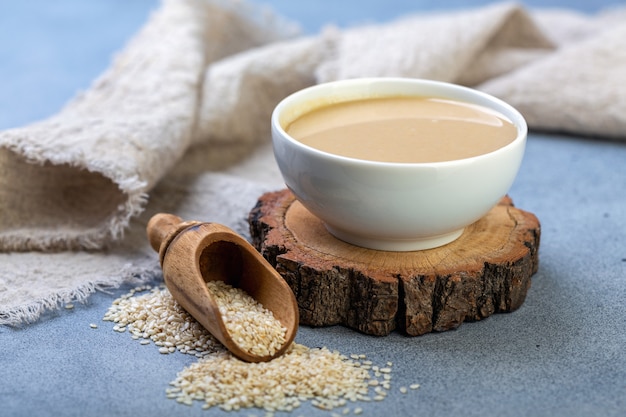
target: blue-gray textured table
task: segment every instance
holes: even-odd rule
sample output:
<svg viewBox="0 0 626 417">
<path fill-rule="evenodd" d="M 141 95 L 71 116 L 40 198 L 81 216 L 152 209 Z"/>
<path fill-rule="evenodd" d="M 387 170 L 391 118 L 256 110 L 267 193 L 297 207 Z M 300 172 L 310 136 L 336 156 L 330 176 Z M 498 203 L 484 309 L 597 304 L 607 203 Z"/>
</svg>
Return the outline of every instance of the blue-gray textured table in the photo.
<svg viewBox="0 0 626 417">
<path fill-rule="evenodd" d="M 626 416 L 626 143 L 567 136 L 531 133 L 522 170 L 510 193 L 518 207 L 536 213 L 542 224 L 540 266 L 523 307 L 511 314 L 496 315 L 478 323 L 466 323 L 454 331 L 411 338 L 396 334 L 382 338 L 369 337 L 341 327 L 318 329 L 301 328 L 297 340 L 310 346 L 324 345 L 346 352 L 364 353 L 377 362 L 394 361 L 394 387 L 419 382 L 421 389 L 404 395 L 394 389 L 385 401 L 363 405 L 365 415 L 492 416 Z M 109 294 L 98 293 L 85 305 L 77 305 L 74 310 L 49 314 L 36 324 L 21 329 L 0 327 L 0 416 L 84 416 L 231 415 L 216 409 L 205 411 L 198 406 L 188 408 L 165 398 L 164 391 L 177 372 L 195 359 L 182 354 L 164 356 L 101 325 L 97 332 L 85 324 L 100 321 L 110 302 L 128 288 Z M 122 47 L 156 5 L 155 0 L 62 0 L 54 2 L 40 1 L 2 3 L 0 11 L 0 129 L 26 124 L 56 112 L 75 92 L 86 87 L 109 64 L 111 55 Z M 313 33 L 328 22 L 345 25 L 384 20 L 409 12 L 442 8 L 444 4 L 433 1 L 299 1 L 275 0 L 269 2 L 277 11 L 302 23 L 306 30 Z M 537 0 L 527 5 L 564 6 L 592 12 L 612 2 L 605 0 L 554 0 L 550 3 Z M 306 404 L 293 415 L 330 415 Z M 445 2 L 448 8 L 488 3 L 487 0 Z"/>
</svg>

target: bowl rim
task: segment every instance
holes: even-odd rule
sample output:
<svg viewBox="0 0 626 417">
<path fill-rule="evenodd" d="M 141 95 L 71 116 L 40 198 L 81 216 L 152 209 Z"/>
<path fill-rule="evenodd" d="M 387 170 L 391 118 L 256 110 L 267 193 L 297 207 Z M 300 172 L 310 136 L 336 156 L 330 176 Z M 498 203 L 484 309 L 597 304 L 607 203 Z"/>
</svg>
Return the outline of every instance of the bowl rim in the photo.
<svg viewBox="0 0 626 417">
<path fill-rule="evenodd" d="M 435 167 L 456 166 L 460 164 L 477 162 L 483 159 L 493 157 L 500 153 L 504 153 L 525 143 L 527 138 L 528 130 L 527 122 L 518 110 L 503 100 L 479 90 L 457 84 L 441 81 L 417 78 L 401 77 L 363 77 L 346 79 L 322 83 L 310 86 L 297 91 L 283 98 L 275 107 L 271 116 L 271 127 L 273 132 L 277 131 L 284 140 L 318 157 L 335 160 L 339 162 L 350 164 L 384 167 L 388 168 L 397 167 L 405 169 L 409 167 Z M 384 83 L 396 85 L 410 85 L 414 87 L 420 87 L 433 88 L 443 92 L 451 92 L 475 98 L 479 102 L 450 97 L 445 94 L 437 95 L 424 94 L 424 96 L 461 101 L 486 107 L 499 113 L 513 123 L 517 130 L 517 135 L 515 139 L 506 145 L 489 152 L 466 158 L 443 161 L 429 162 L 390 162 L 361 159 L 330 153 L 307 145 L 297 140 L 288 134 L 281 123 L 281 118 L 285 110 L 297 103 L 307 101 L 307 97 L 314 96 L 316 92 L 326 90 L 333 91 L 351 88 L 360 89 L 366 94 L 359 95 L 359 99 L 371 97 L 398 97 L 398 93 L 393 93 L 370 95 L 366 93 L 368 87 Z M 354 100 L 349 98 L 345 100 L 324 102 L 302 113 L 303 114 L 329 104 Z M 419 95 L 407 92 L 406 97 L 418 97 Z M 273 133 L 272 142 L 276 141 Z M 290 120 L 295 120 L 297 116 Z"/>
</svg>

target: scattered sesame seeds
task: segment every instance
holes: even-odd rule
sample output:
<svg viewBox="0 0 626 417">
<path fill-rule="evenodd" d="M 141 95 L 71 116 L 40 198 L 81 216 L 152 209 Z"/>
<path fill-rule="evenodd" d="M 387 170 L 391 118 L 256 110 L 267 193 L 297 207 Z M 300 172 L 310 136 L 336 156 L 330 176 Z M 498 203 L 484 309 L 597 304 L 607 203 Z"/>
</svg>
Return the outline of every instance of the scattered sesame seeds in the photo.
<svg viewBox="0 0 626 417">
<path fill-rule="evenodd" d="M 164 286 L 154 288 L 140 287 L 122 296 L 113 302 L 103 319 L 115 323 L 114 331 L 127 333 L 141 344 L 146 345 L 152 341 L 164 355 L 177 351 L 196 356 L 198 360 L 179 372 L 166 391 L 166 397 L 188 406 L 201 401 L 203 409 L 218 407 L 226 411 L 256 408 L 264 410 L 265 416 L 270 417 L 279 411 L 292 411 L 308 400 L 316 408 L 329 411 L 341 408 L 341 415 L 358 415 L 364 413 L 361 407 L 351 409 L 347 404 L 357 402 L 383 401 L 387 397 L 390 387 L 392 362 L 387 362 L 386 367 L 375 366 L 364 354 L 353 354 L 346 356 L 326 348 L 311 348 L 293 342 L 285 354 L 267 362 L 247 363 L 233 356 L 180 306 Z M 254 321 L 260 327 L 273 325 L 263 312 L 256 312 L 247 322 Z M 233 291 L 224 285 L 217 284 L 220 297 Z M 244 335 L 240 346 L 244 348 L 245 343 L 253 343 Z M 244 334 L 249 327 L 244 327 L 232 331 Z M 229 323 L 247 321 L 240 316 Z M 420 384 L 411 384 L 410 389 L 417 389 Z M 267 335 L 273 334 L 274 330 L 265 331 Z"/>
<path fill-rule="evenodd" d="M 202 400 L 208 408 L 218 406 L 225 410 L 236 410 L 253 407 L 261 408 L 267 411 L 289 411 L 299 406 L 302 401 L 310 400 L 312 405 L 320 409 L 329 410 L 346 405 L 348 401 L 355 401 L 360 392 L 367 392 L 368 372 L 356 366 L 342 355 L 324 348 L 313 349 L 293 343 L 285 354 L 268 362 L 252 364 L 241 361 L 227 352 L 220 352 L 206 357 L 184 369 L 171 384 L 173 388 L 167 391 L 168 396 L 184 403 Z"/>
<path fill-rule="evenodd" d="M 132 335 L 137 336 L 141 340 L 151 340 L 157 346 L 167 348 L 167 352 L 163 348 L 162 353 L 171 353 L 177 350 L 183 353 L 191 354 L 199 357 L 224 349 L 220 343 L 176 302 L 165 287 L 139 287 L 122 296 L 114 301 L 105 314 L 103 320 L 116 323 L 117 328 L 123 327 Z M 140 292 L 149 290 L 146 294 L 134 295 Z M 174 346 L 174 350 L 169 349 Z"/>
<path fill-rule="evenodd" d="M 90 325 L 89 326 L 93 329 L 97 329 L 98 327 L 98 325 L 94 323 L 90 323 Z"/>
<path fill-rule="evenodd" d="M 69 310 L 74 308 L 74 304 L 70 303 L 66 303 L 64 307 Z"/>
</svg>

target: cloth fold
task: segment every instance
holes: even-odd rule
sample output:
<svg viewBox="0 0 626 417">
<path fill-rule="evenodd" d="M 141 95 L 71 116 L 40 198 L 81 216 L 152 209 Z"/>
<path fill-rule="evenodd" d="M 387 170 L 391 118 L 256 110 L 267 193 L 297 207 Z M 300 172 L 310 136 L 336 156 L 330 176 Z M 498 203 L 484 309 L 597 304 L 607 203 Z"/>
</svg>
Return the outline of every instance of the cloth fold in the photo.
<svg viewBox="0 0 626 417">
<path fill-rule="evenodd" d="M 529 10 L 515 3 L 502 3 L 449 13 L 418 14 L 390 22 L 347 28 L 330 27 L 315 35 L 300 36 L 296 24 L 250 3 L 211 0 L 165 0 L 96 82 L 51 118 L 24 127 L 0 132 L 0 285 L 0 324 L 25 324 L 66 303 L 85 300 L 93 291 L 128 282 L 144 282 L 159 276 L 158 260 L 145 239 L 145 226 L 150 215 L 165 210 L 187 218 L 222 222 L 247 237 L 246 217 L 260 193 L 282 185 L 269 149 L 269 116 L 279 100 L 294 91 L 319 82 L 362 76 L 397 76 L 435 79 L 467 85 L 494 94 L 520 109 L 532 128 L 620 139 L 626 139 L 626 86 L 621 79 L 626 72 L 626 53 L 622 45 L 626 35 L 626 15 L 623 8 L 589 17 L 566 10 Z"/>
<path fill-rule="evenodd" d="M 626 24 L 623 24 L 578 43 L 565 45 L 556 53 L 531 63 L 504 77 L 499 77 L 488 81 L 480 86 L 483 91 L 503 98 L 519 110 L 532 128 L 553 131 L 564 131 L 581 135 L 601 135 L 620 139 L 624 139 L 626 135 L 625 127 L 626 91 L 624 80 L 626 73 L 626 49 L 623 44 L 626 37 Z"/>
<path fill-rule="evenodd" d="M 338 79 L 371 76 L 398 76 L 424 78 L 475 85 L 488 78 L 513 69 L 524 64 L 526 60 L 508 61 L 499 60 L 500 65 L 495 68 L 484 61 L 492 62 L 494 55 L 511 49 L 532 51 L 551 48 L 552 44 L 537 28 L 525 9 L 511 3 L 498 3 L 480 9 L 440 14 L 433 13 L 405 18 L 387 25 L 376 25 L 348 30 L 339 34 L 336 57 L 320 65 L 318 71 L 318 81 L 329 81 Z M 480 70 L 471 68 L 480 63 Z M 534 58 L 534 54 L 530 54 L 529 58 Z"/>
<path fill-rule="evenodd" d="M 2 215 L 0 219 L 0 248 L 4 250 L 39 250 L 98 249 L 121 237 L 130 219 L 142 211 L 146 195 L 183 155 L 192 141 L 204 71 L 207 65 L 225 56 L 282 38 L 293 33 L 293 26 L 256 21 L 254 9 L 233 9 L 229 2 L 178 0 L 165 2 L 101 77 L 86 91 L 78 96 L 56 115 L 27 127 L 9 130 L 0 134 L 0 159 L 4 168 L 0 188 Z"/>
</svg>

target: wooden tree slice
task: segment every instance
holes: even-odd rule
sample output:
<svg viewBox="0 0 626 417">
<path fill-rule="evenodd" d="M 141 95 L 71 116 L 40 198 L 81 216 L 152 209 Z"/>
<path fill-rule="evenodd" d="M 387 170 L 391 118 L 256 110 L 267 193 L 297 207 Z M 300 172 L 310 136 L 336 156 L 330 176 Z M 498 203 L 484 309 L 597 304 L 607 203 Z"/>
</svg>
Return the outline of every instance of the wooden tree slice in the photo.
<svg viewBox="0 0 626 417">
<path fill-rule="evenodd" d="M 514 207 L 507 196 L 484 217 L 466 229 L 460 238 L 448 245 L 424 251 L 402 252 L 379 251 L 351 245 L 336 238 L 327 231 L 321 221 L 300 204 L 288 190 L 263 194 L 250 213 L 249 220 L 253 244 L 285 279 L 295 294 L 299 306 L 301 323 L 313 326 L 344 325 L 371 335 L 387 335 L 396 328 L 411 336 L 457 328 L 462 322 L 480 320 L 496 313 L 513 311 L 521 306 L 531 283 L 531 276 L 537 271 L 540 225 L 535 215 Z"/>
</svg>

